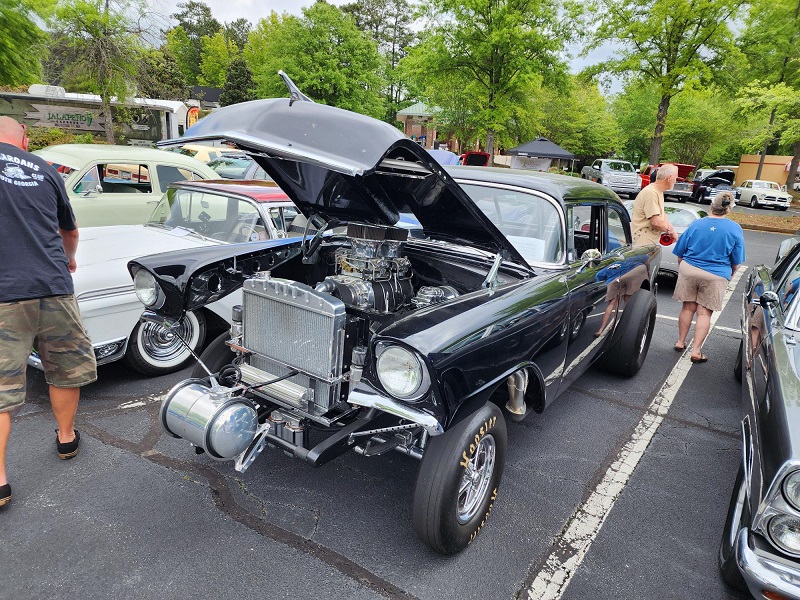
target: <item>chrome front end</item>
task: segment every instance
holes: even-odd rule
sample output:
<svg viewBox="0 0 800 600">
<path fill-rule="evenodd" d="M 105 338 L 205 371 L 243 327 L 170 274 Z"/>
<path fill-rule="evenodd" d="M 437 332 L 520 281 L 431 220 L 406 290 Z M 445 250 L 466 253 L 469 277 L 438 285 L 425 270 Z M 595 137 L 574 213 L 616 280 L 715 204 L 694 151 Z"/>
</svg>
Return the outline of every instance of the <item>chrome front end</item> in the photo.
<svg viewBox="0 0 800 600">
<path fill-rule="evenodd" d="M 800 571 L 796 563 L 751 545 L 751 534 L 749 529 L 743 528 L 739 533 L 736 540 L 735 551 L 737 565 L 744 578 L 750 592 L 755 598 L 764 599 L 771 598 L 763 592 L 770 592 L 784 598 L 800 600 Z"/>
</svg>

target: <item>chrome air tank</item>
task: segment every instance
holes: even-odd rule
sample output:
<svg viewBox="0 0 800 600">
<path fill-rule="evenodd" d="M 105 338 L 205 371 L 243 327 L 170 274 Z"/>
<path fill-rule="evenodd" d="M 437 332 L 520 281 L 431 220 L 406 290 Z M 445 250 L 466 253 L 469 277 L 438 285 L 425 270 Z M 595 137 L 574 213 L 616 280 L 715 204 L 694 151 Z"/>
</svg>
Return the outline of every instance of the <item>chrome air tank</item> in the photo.
<svg viewBox="0 0 800 600">
<path fill-rule="evenodd" d="M 232 395 L 233 389 L 218 385 L 211 387 L 202 380 L 190 379 L 182 382 L 171 389 L 163 398 L 160 413 L 161 421 L 164 428 L 173 437 L 182 438 L 203 449 L 212 457 L 219 460 L 232 459 L 243 453 L 254 440 L 259 429 L 257 412 L 254 406 L 248 399 Z"/>
</svg>

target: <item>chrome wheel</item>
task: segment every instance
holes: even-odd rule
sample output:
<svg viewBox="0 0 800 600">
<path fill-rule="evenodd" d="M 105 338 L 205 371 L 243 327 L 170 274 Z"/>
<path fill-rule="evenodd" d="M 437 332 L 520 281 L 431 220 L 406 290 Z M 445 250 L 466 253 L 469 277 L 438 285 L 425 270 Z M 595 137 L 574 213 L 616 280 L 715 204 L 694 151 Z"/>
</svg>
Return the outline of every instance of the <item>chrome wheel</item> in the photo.
<svg viewBox="0 0 800 600">
<path fill-rule="evenodd" d="M 191 349 L 197 352 L 205 339 L 206 328 L 204 315 L 200 312 L 196 313 L 188 312 L 174 329 L 168 329 L 150 322 L 138 323 L 130 338 L 126 360 L 133 368 L 146 375 L 160 375 L 174 371 L 182 367 L 192 358 L 191 353 L 178 336 L 182 337 Z"/>
<path fill-rule="evenodd" d="M 496 447 L 494 438 L 491 434 L 487 434 L 479 441 L 474 453 L 466 466 L 459 486 L 457 508 L 457 518 L 459 523 L 464 524 L 474 517 L 482 505 L 490 486 L 495 464 Z"/>
</svg>

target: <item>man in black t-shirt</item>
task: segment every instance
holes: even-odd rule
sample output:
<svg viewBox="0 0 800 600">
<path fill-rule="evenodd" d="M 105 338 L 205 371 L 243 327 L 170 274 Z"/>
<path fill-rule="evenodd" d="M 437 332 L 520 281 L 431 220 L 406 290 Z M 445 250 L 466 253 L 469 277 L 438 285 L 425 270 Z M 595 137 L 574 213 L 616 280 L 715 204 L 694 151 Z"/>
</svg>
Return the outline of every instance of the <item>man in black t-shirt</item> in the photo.
<svg viewBox="0 0 800 600">
<path fill-rule="evenodd" d="M 26 390 L 26 365 L 31 349 L 35 347 L 41 360 L 49 388 L 51 405 L 57 422 L 56 450 L 62 460 L 77 456 L 80 437 L 74 425 L 81 387 L 96 380 L 96 362 L 91 344 L 83 328 L 75 299 L 71 273 L 76 270 L 75 255 L 78 243 L 78 233 L 63 181 L 57 171 L 41 158 L 27 152 L 28 143 L 25 126 L 8 117 L 0 117 L 0 507 L 11 501 L 11 490 L 5 473 L 5 454 L 11 426 L 10 411 L 24 403 Z"/>
</svg>

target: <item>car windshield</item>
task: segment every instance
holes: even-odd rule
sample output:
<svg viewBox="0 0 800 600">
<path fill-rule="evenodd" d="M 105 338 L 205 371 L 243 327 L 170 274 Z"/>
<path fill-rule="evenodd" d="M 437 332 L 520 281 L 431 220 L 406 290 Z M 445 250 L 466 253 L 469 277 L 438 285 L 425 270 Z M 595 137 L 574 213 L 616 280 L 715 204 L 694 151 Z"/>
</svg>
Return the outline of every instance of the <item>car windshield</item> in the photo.
<svg viewBox="0 0 800 600">
<path fill-rule="evenodd" d="M 557 208 L 542 197 L 527 193 L 473 184 L 462 184 L 462 187 L 483 212 L 529 263 L 559 263 L 564 259 L 564 242 L 561 222 Z"/>
<path fill-rule="evenodd" d="M 193 233 L 225 243 L 236 243 L 269 239 L 269 233 L 256 206 L 248 200 L 227 196 L 222 193 L 183 189 L 169 189 L 156 207 L 146 225 L 174 230 L 174 235 L 184 235 Z"/>
<path fill-rule="evenodd" d="M 220 177 L 228 179 L 239 179 L 243 178 L 245 173 L 253 160 L 243 155 L 236 156 L 224 156 L 215 160 L 210 161 L 208 164 Z"/>
<path fill-rule="evenodd" d="M 754 188 L 765 189 L 780 190 L 780 186 L 776 183 L 765 181 L 756 181 L 752 184 Z"/>
<path fill-rule="evenodd" d="M 635 172 L 634 168 L 630 163 L 618 161 L 612 161 L 606 163 L 607 169 L 611 171 L 622 172 Z"/>
</svg>

